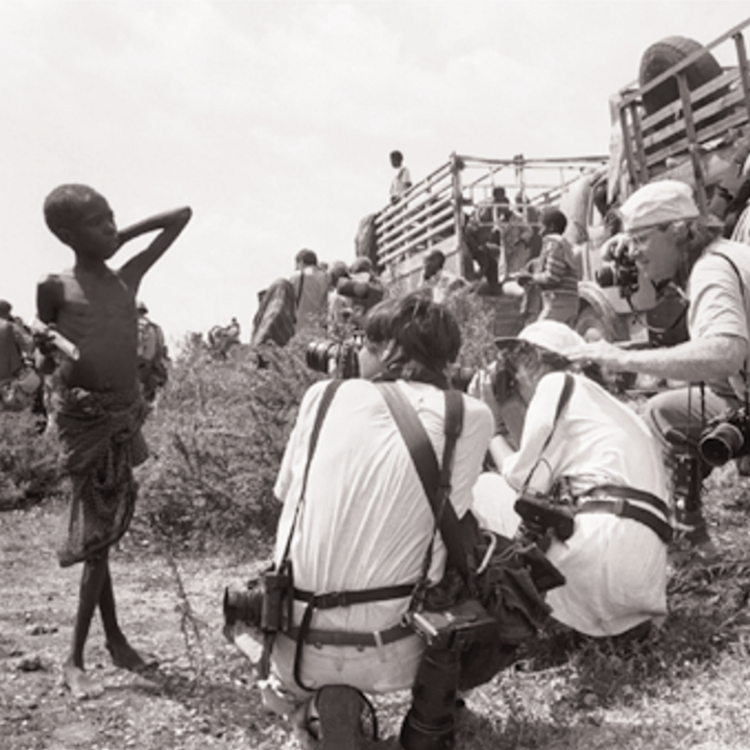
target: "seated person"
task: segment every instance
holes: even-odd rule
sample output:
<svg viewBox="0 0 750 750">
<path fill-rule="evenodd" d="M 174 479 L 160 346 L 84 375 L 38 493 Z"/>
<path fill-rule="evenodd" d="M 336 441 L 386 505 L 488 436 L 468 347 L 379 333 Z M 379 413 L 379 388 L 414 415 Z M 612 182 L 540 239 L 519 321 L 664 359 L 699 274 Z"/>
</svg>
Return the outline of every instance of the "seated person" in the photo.
<svg viewBox="0 0 750 750">
<path fill-rule="evenodd" d="M 537 284 L 541 290 L 542 307 L 537 320 L 549 319 L 569 324 L 573 323 L 578 313 L 578 281 L 579 277 L 578 266 L 571 244 L 563 235 L 567 226 L 567 218 L 559 209 L 548 208 L 543 211 L 541 219 L 543 244 L 539 258 L 531 261 L 525 273 L 521 273 L 516 276 L 516 281 L 522 285 Z"/>
<path fill-rule="evenodd" d="M 366 257 L 360 257 L 355 260 L 348 269 L 348 277 L 340 278 L 337 283 L 336 290 L 338 294 L 350 300 L 351 310 L 350 321 L 357 327 L 361 327 L 367 312 L 374 306 L 382 300 L 385 295 L 385 288 L 376 273 L 371 260 Z"/>
<path fill-rule="evenodd" d="M 466 282 L 460 277 L 445 268 L 445 256 L 443 252 L 437 249 L 429 252 L 425 257 L 423 265 L 423 287 L 431 292 L 434 302 L 444 303 L 452 293 L 466 286 Z"/>
<path fill-rule="evenodd" d="M 641 418 L 588 377 L 577 373 L 565 374 L 571 364 L 564 354 L 582 345 L 581 337 L 565 325 L 555 321 L 539 321 L 524 328 L 516 339 L 499 339 L 500 359 L 497 366 L 510 376 L 503 403 L 497 404 L 490 373 L 478 373 L 469 391 L 479 394 L 491 407 L 499 420 L 513 398 L 523 414 L 522 428 L 514 427 L 517 450 L 500 434 L 491 439 L 490 453 L 501 473 L 484 473 L 474 489 L 474 512 L 481 525 L 506 536 L 514 536 L 521 520 L 514 509 L 514 500 L 524 494 L 556 496 L 575 512 L 573 533 L 565 542 L 553 537 L 545 554 L 566 578 L 566 584 L 549 592 L 546 599 L 556 620 L 583 634 L 598 637 L 619 635 L 666 614 L 666 581 L 667 543 L 671 537 L 669 496 L 661 446 Z M 567 380 L 572 386 L 567 400 L 563 397 Z"/>
<path fill-rule="evenodd" d="M 361 748 L 352 723 L 358 718 L 359 692 L 384 693 L 412 687 L 424 649 L 424 641 L 402 622 L 434 531 L 435 518 L 407 447 L 379 388 L 372 381 L 394 381 L 417 413 L 438 455 L 443 455 L 446 370 L 457 357 L 461 343 L 459 327 L 450 312 L 421 293 L 414 294 L 385 300 L 369 311 L 364 328 L 364 345 L 359 354 L 361 378 L 341 381 L 323 421 L 314 453 L 306 472 L 313 427 L 328 381 L 316 382 L 305 395 L 283 459 L 275 489 L 283 505 L 276 543 L 275 564 L 290 559 L 294 577 L 295 597 L 292 629 L 277 634 L 270 653 L 270 676 L 259 683 L 267 707 L 290 718 L 305 743 L 312 702 L 319 715 L 324 748 Z M 492 412 L 479 401 L 464 395 L 463 429 L 455 444 L 451 500 L 460 518 L 468 510 L 492 430 Z M 404 590 L 354 603 L 313 609 L 309 622 L 311 641 L 297 642 L 310 595 L 331 592 L 365 592 L 384 587 Z M 444 575 L 446 549 L 437 534 L 428 578 L 435 583 Z"/>
</svg>

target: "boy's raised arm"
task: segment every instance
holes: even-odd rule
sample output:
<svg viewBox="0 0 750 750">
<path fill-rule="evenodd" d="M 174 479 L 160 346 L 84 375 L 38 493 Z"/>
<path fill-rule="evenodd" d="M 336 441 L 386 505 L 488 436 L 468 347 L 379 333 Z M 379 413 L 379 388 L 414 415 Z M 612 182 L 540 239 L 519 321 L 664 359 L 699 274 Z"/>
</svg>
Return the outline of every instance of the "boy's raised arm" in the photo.
<svg viewBox="0 0 750 750">
<path fill-rule="evenodd" d="M 125 276 L 136 285 L 148 270 L 172 244 L 182 231 L 192 216 L 192 210 L 188 206 L 156 215 L 136 223 L 118 232 L 120 247 L 127 242 L 141 235 L 158 230 L 162 230 L 146 249 L 129 260 L 120 271 L 121 275 Z"/>
</svg>

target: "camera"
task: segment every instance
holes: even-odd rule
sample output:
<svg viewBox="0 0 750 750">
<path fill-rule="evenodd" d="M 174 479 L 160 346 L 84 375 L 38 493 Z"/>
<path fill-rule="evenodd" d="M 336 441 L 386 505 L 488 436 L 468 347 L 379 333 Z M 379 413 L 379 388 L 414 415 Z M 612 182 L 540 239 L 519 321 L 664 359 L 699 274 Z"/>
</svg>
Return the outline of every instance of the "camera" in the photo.
<svg viewBox="0 0 750 750">
<path fill-rule="evenodd" d="M 358 354 L 362 346 L 362 334 L 357 334 L 340 342 L 330 340 L 314 341 L 309 344 L 306 351 L 306 364 L 312 370 L 344 379 L 355 378 L 359 376 L 359 365 Z"/>
<path fill-rule="evenodd" d="M 511 397 L 515 383 L 515 372 L 509 362 L 501 354 L 497 360 L 494 367 L 489 370 L 492 376 L 492 389 L 494 397 L 499 404 L 503 404 Z M 456 366 L 449 372 L 450 386 L 465 393 L 478 370 L 464 366 Z"/>
<path fill-rule="evenodd" d="M 239 622 L 258 627 L 260 627 L 263 596 L 261 589 L 256 588 L 257 582 L 251 582 L 245 590 L 236 590 L 225 588 L 223 603 L 223 610 L 225 626 L 230 627 Z"/>
<path fill-rule="evenodd" d="M 738 409 L 721 418 L 712 421 L 703 433 L 699 443 L 699 450 L 701 458 L 711 467 L 718 467 L 723 465 L 747 451 L 748 437 L 748 417 L 744 409 Z"/>
<path fill-rule="evenodd" d="M 230 627 L 238 621 L 256 627 L 267 633 L 283 632 L 292 624 L 293 614 L 293 580 L 290 561 L 286 560 L 277 568 L 272 568 L 261 575 L 260 580 L 250 581 L 245 589 L 240 591 L 225 589 L 223 604 L 223 610 L 226 627 Z"/>
<path fill-rule="evenodd" d="M 552 529 L 556 538 L 564 542 L 571 537 L 574 531 L 574 514 L 570 509 L 562 505 L 555 505 L 544 499 L 538 499 L 524 494 L 515 501 L 514 510 L 523 520 L 524 525 L 530 530 L 539 531 L 543 535 L 548 529 Z"/>
<path fill-rule="evenodd" d="M 402 725 L 399 738 L 401 747 L 407 750 L 450 750 L 455 744 L 456 702 L 460 673 L 460 652 L 451 649 L 445 650 L 428 647 L 422 657 L 412 690 L 412 703 Z"/>
<path fill-rule="evenodd" d="M 595 280 L 600 287 L 605 288 L 617 286 L 622 297 L 629 297 L 637 293 L 639 286 L 639 272 L 635 261 L 630 254 L 628 243 L 624 242 L 617 246 L 613 253 L 610 261 L 603 261 L 600 269 L 595 274 Z"/>
<path fill-rule="evenodd" d="M 473 643 L 490 641 L 494 637 L 497 625 L 495 619 L 491 617 L 477 600 L 471 599 L 448 609 L 440 611 L 417 611 L 410 614 L 408 618 L 415 632 L 423 638 L 428 647 L 440 650 L 454 650 L 461 651 Z"/>
</svg>

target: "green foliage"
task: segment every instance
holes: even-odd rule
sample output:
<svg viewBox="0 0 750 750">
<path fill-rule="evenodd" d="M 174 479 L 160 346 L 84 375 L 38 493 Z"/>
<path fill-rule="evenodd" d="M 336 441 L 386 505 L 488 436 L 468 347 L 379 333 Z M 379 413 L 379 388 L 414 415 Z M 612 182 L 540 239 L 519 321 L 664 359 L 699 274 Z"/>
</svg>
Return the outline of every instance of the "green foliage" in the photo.
<svg viewBox="0 0 750 750">
<path fill-rule="evenodd" d="M 38 424 L 34 416 L 27 412 L 0 411 L 0 510 L 29 507 L 46 498 L 56 496 L 62 493 L 62 459 L 57 441 L 50 436 L 39 434 Z"/>
</svg>

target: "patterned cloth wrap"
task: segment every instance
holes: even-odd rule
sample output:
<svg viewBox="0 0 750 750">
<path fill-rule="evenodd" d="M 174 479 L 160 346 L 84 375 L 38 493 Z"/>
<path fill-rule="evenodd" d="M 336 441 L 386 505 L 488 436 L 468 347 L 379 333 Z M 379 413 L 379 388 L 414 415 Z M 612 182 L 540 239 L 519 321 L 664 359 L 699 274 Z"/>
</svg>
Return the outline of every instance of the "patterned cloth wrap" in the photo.
<svg viewBox="0 0 750 750">
<path fill-rule="evenodd" d="M 128 528 L 133 514 L 138 488 L 131 469 L 146 460 L 148 450 L 140 429 L 149 410 L 135 386 L 129 390 L 109 393 L 88 391 L 81 388 L 59 388 L 55 395 L 58 433 L 65 452 L 66 467 L 71 477 L 73 487 L 67 538 L 58 554 L 60 565 L 66 567 L 92 558 L 119 540 Z"/>
</svg>

